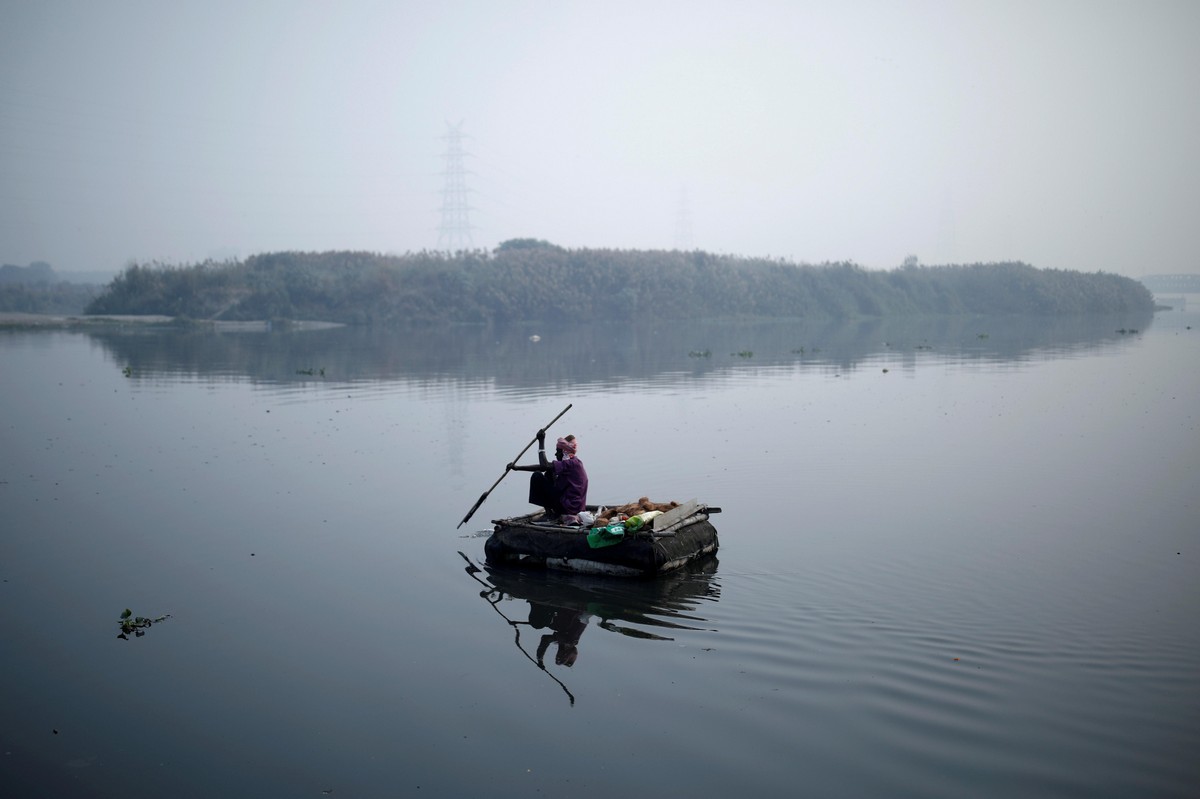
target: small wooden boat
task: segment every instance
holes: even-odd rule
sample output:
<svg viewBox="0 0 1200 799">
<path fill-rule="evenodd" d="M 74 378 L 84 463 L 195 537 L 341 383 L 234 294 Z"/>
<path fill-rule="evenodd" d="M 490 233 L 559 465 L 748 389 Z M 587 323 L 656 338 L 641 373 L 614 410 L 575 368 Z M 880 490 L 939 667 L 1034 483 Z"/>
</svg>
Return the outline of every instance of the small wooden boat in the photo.
<svg viewBox="0 0 1200 799">
<path fill-rule="evenodd" d="M 580 572 L 636 577 L 652 577 L 673 571 L 688 563 L 718 551 L 718 535 L 708 517 L 722 510 L 691 500 L 657 516 L 639 530 L 626 533 L 618 543 L 595 548 L 589 543 L 589 528 L 577 525 L 567 526 L 545 520 L 542 511 L 493 521 L 494 531 L 485 544 L 485 552 L 488 563 L 536 566 Z M 587 506 L 595 513 L 597 506 Z"/>
</svg>

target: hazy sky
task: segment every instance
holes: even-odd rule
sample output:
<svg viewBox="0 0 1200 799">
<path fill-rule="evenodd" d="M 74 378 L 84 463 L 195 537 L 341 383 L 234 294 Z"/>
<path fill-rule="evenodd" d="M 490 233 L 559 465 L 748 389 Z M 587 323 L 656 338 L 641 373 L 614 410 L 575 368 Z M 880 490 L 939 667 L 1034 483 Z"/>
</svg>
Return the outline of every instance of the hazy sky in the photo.
<svg viewBox="0 0 1200 799">
<path fill-rule="evenodd" d="M 118 269 L 131 259 L 185 262 L 279 250 L 353 249 L 397 253 L 437 246 L 446 124 L 463 121 L 475 245 L 491 247 L 510 237 L 537 237 L 570 247 L 673 248 L 685 205 L 694 247 L 715 252 L 892 267 L 912 253 L 928 264 L 1021 259 L 1036 266 L 1127 273 L 1200 272 L 1200 1 L 858 2 L 613 2 L 256 2 L 75 2 L 0 0 L 0 262 L 48 261 L 59 270 Z"/>
</svg>

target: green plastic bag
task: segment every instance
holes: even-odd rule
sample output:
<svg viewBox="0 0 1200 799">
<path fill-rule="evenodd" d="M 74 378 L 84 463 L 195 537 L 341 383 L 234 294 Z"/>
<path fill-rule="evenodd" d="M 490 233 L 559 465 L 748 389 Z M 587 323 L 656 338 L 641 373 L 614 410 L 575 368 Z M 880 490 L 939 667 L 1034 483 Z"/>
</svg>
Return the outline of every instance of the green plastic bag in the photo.
<svg viewBox="0 0 1200 799">
<path fill-rule="evenodd" d="M 624 524 L 620 523 L 614 523 L 604 527 L 593 528 L 589 531 L 587 538 L 590 548 L 600 548 L 617 544 L 624 540 L 625 530 Z"/>
</svg>

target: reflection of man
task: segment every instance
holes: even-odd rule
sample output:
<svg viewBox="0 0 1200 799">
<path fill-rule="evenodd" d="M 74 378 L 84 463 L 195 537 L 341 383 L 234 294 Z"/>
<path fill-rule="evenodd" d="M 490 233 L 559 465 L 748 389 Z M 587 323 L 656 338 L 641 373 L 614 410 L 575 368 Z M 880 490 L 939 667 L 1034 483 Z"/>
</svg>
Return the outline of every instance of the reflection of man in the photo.
<svg viewBox="0 0 1200 799">
<path fill-rule="evenodd" d="M 578 654 L 578 642 L 590 619 L 590 614 L 550 606 L 530 601 L 529 624 L 536 629 L 549 628 L 552 632 L 542 636 L 537 649 L 537 665 L 545 669 L 543 658 L 552 643 L 557 643 L 555 659 L 556 665 L 571 667 L 576 661 Z"/>
</svg>

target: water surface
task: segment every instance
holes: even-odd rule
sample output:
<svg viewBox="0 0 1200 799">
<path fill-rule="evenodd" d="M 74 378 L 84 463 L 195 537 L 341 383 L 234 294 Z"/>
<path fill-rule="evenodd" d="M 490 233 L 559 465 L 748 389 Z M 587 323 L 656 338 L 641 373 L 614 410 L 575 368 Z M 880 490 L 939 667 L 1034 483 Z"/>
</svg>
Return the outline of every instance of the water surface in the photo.
<svg viewBox="0 0 1200 799">
<path fill-rule="evenodd" d="M 1025 796 L 1191 796 L 1200 780 L 1200 632 L 1200 553 L 1196 546 L 1198 317 L 1174 312 L 1151 318 L 974 319 L 388 332 L 361 330 L 217 334 L 131 327 L 97 333 L 37 331 L 0 333 L 0 367 L 4 372 L 0 613 L 8 633 L 0 645 L 0 785 L 5 795 L 174 796 L 614 795 Z M 526 510 L 521 476 L 505 479 L 466 526 L 455 525 L 537 430 L 570 402 L 573 406 L 551 433 L 579 435 L 594 502 L 696 498 L 721 507 L 719 555 L 664 582 L 642 583 L 492 571 L 481 561 L 490 519 Z M 116 619 L 127 606 L 138 615 L 172 614 L 141 637 L 118 641 Z"/>
</svg>

